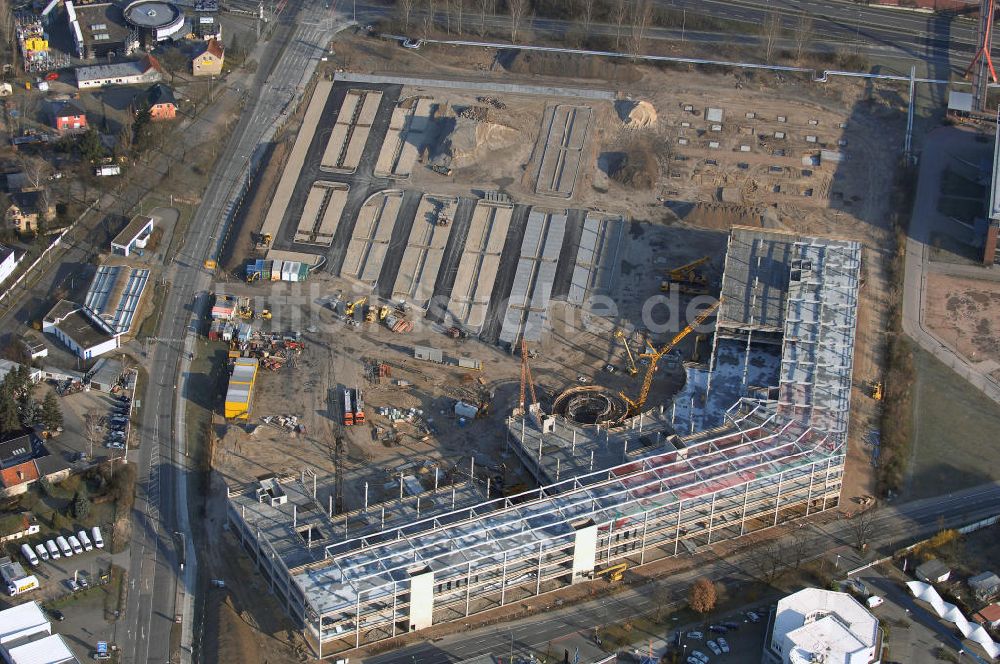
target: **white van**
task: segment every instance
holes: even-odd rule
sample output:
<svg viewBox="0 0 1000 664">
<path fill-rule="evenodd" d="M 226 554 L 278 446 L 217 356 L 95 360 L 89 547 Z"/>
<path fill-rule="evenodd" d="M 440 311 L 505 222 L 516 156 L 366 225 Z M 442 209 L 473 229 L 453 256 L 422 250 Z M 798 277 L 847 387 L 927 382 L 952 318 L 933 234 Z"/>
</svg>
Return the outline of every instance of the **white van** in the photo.
<svg viewBox="0 0 1000 664">
<path fill-rule="evenodd" d="M 78 532 L 77 536 L 85 551 L 91 551 L 94 547 L 85 530 L 82 530 Z"/>
<path fill-rule="evenodd" d="M 45 545 L 52 560 L 56 560 L 61 557 L 60 550 L 54 541 L 50 539 L 45 542 Z"/>
<path fill-rule="evenodd" d="M 881 596 L 873 595 L 868 597 L 866 603 L 869 608 L 874 608 L 879 606 L 884 603 L 884 600 Z"/>
<path fill-rule="evenodd" d="M 44 544 L 40 543 L 41 544 L 36 544 L 34 548 L 37 554 L 42 561 L 49 561 L 49 554 Z"/>
<path fill-rule="evenodd" d="M 94 526 L 92 529 L 93 542 L 98 549 L 104 548 L 104 544 L 100 529 L 98 526 Z"/>
<path fill-rule="evenodd" d="M 73 549 L 70 546 L 65 537 L 60 535 L 56 538 L 56 542 L 63 556 L 67 557 L 71 557 L 74 553 Z"/>
<path fill-rule="evenodd" d="M 74 554 L 83 554 L 84 550 L 80 542 L 74 535 L 70 535 L 68 538 L 69 545 L 71 546 Z"/>
<path fill-rule="evenodd" d="M 21 545 L 21 552 L 22 554 L 30 565 L 36 567 L 39 565 L 39 560 L 31 546 L 26 543 Z"/>
</svg>

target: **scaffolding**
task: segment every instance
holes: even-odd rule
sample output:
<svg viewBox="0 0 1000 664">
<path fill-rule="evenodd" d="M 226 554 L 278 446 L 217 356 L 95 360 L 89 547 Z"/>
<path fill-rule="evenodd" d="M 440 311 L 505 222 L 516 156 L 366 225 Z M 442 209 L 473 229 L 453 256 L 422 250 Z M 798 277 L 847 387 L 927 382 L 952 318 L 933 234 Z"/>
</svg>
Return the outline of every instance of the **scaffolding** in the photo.
<svg viewBox="0 0 1000 664">
<path fill-rule="evenodd" d="M 495 499 L 477 483 L 473 466 L 465 483 L 444 486 L 435 474 L 433 489 L 399 476 L 399 499 L 334 517 L 332 505 L 324 511 L 303 478 L 287 478 L 279 495 L 256 486 L 231 489 L 229 517 L 243 543 L 319 658 L 582 583 L 619 564 L 635 566 L 690 552 L 834 507 L 839 503 L 844 468 L 860 253 L 857 243 L 782 236 L 783 249 L 762 245 L 744 229 L 734 231 L 768 261 L 747 260 L 740 284 L 749 299 L 721 311 L 720 322 L 750 354 L 757 345 L 745 331 L 765 335 L 770 348 L 780 341 L 781 357 L 773 369 L 773 388 L 763 396 L 739 395 L 719 415 L 719 424 L 683 436 L 675 431 L 673 414 L 663 407 L 642 413 L 611 429 L 577 424 L 557 415 L 540 423 L 520 413 L 509 418 L 507 445 L 537 478 L 539 488 Z M 754 265 L 766 266 L 771 280 L 762 294 Z"/>
</svg>

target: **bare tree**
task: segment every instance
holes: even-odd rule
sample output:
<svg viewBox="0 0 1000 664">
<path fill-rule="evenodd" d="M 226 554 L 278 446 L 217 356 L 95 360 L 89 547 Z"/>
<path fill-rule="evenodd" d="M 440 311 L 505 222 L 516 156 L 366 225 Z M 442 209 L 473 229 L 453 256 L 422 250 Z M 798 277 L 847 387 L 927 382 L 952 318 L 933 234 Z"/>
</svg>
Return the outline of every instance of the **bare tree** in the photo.
<svg viewBox="0 0 1000 664">
<path fill-rule="evenodd" d="M 812 18 L 808 13 L 803 11 L 800 15 L 798 24 L 796 30 L 795 42 L 796 54 L 796 61 L 801 61 L 805 49 L 811 42 L 813 31 L 813 22 Z"/>
<path fill-rule="evenodd" d="M 616 4 L 613 11 L 613 15 L 616 25 L 615 50 L 619 50 L 623 23 L 627 15 L 627 8 L 626 0 L 617 0 Z"/>
<path fill-rule="evenodd" d="M 588 35 L 592 24 L 595 5 L 595 0 L 579 0 L 578 12 L 580 16 L 582 26 L 585 36 Z"/>
<path fill-rule="evenodd" d="M 807 557 L 811 540 L 805 527 L 798 527 L 793 530 L 791 534 L 791 543 L 787 548 L 791 557 L 792 565 L 797 569 L 801 567 Z"/>
<path fill-rule="evenodd" d="M 786 566 L 785 552 L 778 542 L 772 540 L 762 544 L 756 548 L 750 562 L 756 574 L 763 582 L 770 584 L 779 576 Z"/>
<path fill-rule="evenodd" d="M 452 0 L 444 0 L 445 26 L 446 34 L 451 35 L 451 8 Z"/>
<path fill-rule="evenodd" d="M 492 0 L 477 0 L 477 4 L 480 14 L 479 36 L 485 36 L 486 32 L 486 16 Z"/>
<path fill-rule="evenodd" d="M 85 436 L 90 444 L 90 448 L 89 452 L 90 458 L 93 458 L 94 445 L 99 443 L 103 432 L 103 428 L 101 422 L 101 417 L 96 413 L 92 412 L 86 414 L 84 419 L 85 427 Z"/>
<path fill-rule="evenodd" d="M 631 27 L 631 33 L 629 41 L 629 46 L 630 52 L 634 57 L 642 54 L 644 41 L 653 17 L 653 6 L 651 0 L 636 0 L 632 6 Z"/>
<path fill-rule="evenodd" d="M 510 14 L 511 24 L 511 43 L 517 43 L 518 32 L 519 32 L 526 13 L 528 9 L 528 0 L 507 0 L 508 9 Z"/>
<path fill-rule="evenodd" d="M 425 13 L 424 15 L 423 36 L 426 38 L 430 36 L 434 26 L 436 15 L 436 0 L 427 0 Z"/>
<path fill-rule="evenodd" d="M 765 62 L 770 63 L 775 45 L 781 29 L 780 17 L 777 12 L 772 11 L 763 25 L 763 38 L 765 50 Z"/>
<path fill-rule="evenodd" d="M 398 0 L 397 7 L 402 19 L 404 32 L 408 32 L 410 28 L 411 15 L 414 5 L 414 0 Z"/>
<path fill-rule="evenodd" d="M 860 551 L 864 551 L 867 547 L 870 540 L 874 532 L 875 520 L 875 510 L 868 508 L 855 514 L 850 520 L 850 528 L 856 548 Z"/>
<path fill-rule="evenodd" d="M 461 34 L 463 33 L 463 24 L 464 10 L 465 0 L 456 0 L 456 28 L 458 33 Z"/>
</svg>

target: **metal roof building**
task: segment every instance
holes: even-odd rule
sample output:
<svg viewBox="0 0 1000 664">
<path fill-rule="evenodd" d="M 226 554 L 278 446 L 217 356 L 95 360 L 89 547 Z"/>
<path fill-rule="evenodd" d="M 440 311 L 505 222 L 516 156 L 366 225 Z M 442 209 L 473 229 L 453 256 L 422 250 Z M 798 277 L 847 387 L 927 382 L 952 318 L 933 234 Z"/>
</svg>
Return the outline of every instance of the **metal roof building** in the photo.
<svg viewBox="0 0 1000 664">
<path fill-rule="evenodd" d="M 118 334 L 126 334 L 131 331 L 149 278 L 149 270 L 133 268 L 121 265 L 99 265 L 85 298 L 84 303 L 87 308 L 101 319 Z"/>
<path fill-rule="evenodd" d="M 683 435 L 673 423 L 677 416 L 665 407 L 648 411 L 612 429 L 577 424 L 560 417 L 513 417 L 508 420 L 508 445 L 539 480 L 540 488 L 503 498 L 477 498 L 474 490 L 466 499 L 438 487 L 414 499 L 400 490 L 400 500 L 380 504 L 336 523 L 322 517 L 315 527 L 301 524 L 299 514 L 325 514 L 313 491 L 287 513 L 293 482 L 285 485 L 286 502 L 276 507 L 272 494 L 230 489 L 229 521 L 319 656 L 390 638 L 590 580 L 614 564 L 634 566 L 698 549 L 838 505 L 844 464 L 861 247 L 856 243 L 734 228 L 723 291 L 733 302 L 721 312 L 716 336 L 746 349 L 725 376 L 715 375 L 717 346 L 702 388 L 711 395 L 717 377 L 727 384 L 713 424 Z M 772 355 L 770 370 L 757 377 L 765 389 L 750 389 L 744 369 L 762 345 Z M 305 541 L 309 556 L 300 555 Z"/>
</svg>

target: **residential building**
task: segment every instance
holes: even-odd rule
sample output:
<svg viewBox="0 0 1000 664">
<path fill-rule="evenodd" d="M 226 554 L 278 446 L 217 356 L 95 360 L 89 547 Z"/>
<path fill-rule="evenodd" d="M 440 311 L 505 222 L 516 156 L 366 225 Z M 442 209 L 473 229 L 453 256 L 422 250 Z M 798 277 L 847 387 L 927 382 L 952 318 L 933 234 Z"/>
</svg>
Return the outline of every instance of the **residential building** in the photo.
<svg viewBox="0 0 1000 664">
<path fill-rule="evenodd" d="M 62 135 L 86 131 L 88 126 L 87 121 L 86 111 L 78 101 L 73 99 L 68 99 L 54 102 L 50 106 L 50 111 L 52 126 Z"/>
<path fill-rule="evenodd" d="M 111 242 L 111 252 L 116 255 L 127 257 L 135 253 L 136 249 L 144 249 L 155 225 L 154 217 L 139 215 L 131 219 L 129 223 Z"/>
<path fill-rule="evenodd" d="M 19 233 L 24 234 L 37 233 L 40 227 L 54 218 L 55 214 L 55 207 L 50 203 L 46 190 L 39 188 L 10 193 L 11 204 L 4 215 L 7 226 L 15 229 Z"/>
<path fill-rule="evenodd" d="M 996 603 L 991 603 L 972 616 L 976 621 L 988 628 L 992 629 L 996 629 L 1000 628 L 1000 604 Z"/>
<path fill-rule="evenodd" d="M 207 43 L 205 51 L 195 57 L 192 62 L 192 71 L 195 76 L 207 76 L 211 75 L 216 76 L 221 75 L 224 63 L 224 47 L 220 41 L 215 39 L 211 39 Z"/>
<path fill-rule="evenodd" d="M 946 582 L 950 577 L 951 572 L 947 565 L 937 559 L 932 559 L 923 563 L 916 568 L 915 573 L 917 578 L 925 582 L 933 584 Z"/>
<path fill-rule="evenodd" d="M 26 430 L 9 436 L 0 442 L 0 495 L 8 496 L 17 495 L 26 491 L 29 485 L 39 479 L 40 475 L 34 460 L 37 453 L 41 451 L 39 447 L 40 442 L 36 435 L 31 430 Z"/>
<path fill-rule="evenodd" d="M 119 348 L 121 335 L 107 322 L 83 305 L 61 299 L 43 319 L 43 331 L 54 335 L 81 359 L 90 359 Z"/>
<path fill-rule="evenodd" d="M 967 582 L 974 595 L 978 600 L 983 602 L 988 601 L 1000 595 L 1000 577 L 991 571 L 987 571 L 969 578 Z"/>
<path fill-rule="evenodd" d="M 36 534 L 40 531 L 40 527 L 32 513 L 28 512 L 23 512 L 18 514 L 11 514 L 0 518 L 0 543 L 4 542 L 18 540 Z"/>
<path fill-rule="evenodd" d="M 20 260 L 13 249 L 0 244 L 0 286 L 10 277 Z"/>
<path fill-rule="evenodd" d="M 779 600 L 765 640 L 765 647 L 762 660 L 763 664 L 805 664 L 816 662 L 827 664 L 870 664 L 880 661 L 880 640 L 879 621 L 871 612 L 849 594 L 813 588 L 807 588 Z"/>
<path fill-rule="evenodd" d="M 174 93 L 169 87 L 161 83 L 157 83 L 136 96 L 133 102 L 133 107 L 136 113 L 145 110 L 149 111 L 151 119 L 155 121 L 164 120 L 171 120 L 175 118 L 177 108 Z"/>
<path fill-rule="evenodd" d="M 77 84 L 80 89 L 86 89 L 117 85 L 130 85 L 151 84 L 162 80 L 163 71 L 158 61 L 150 54 L 137 61 L 113 64 L 78 67 L 76 71 Z"/>
</svg>

